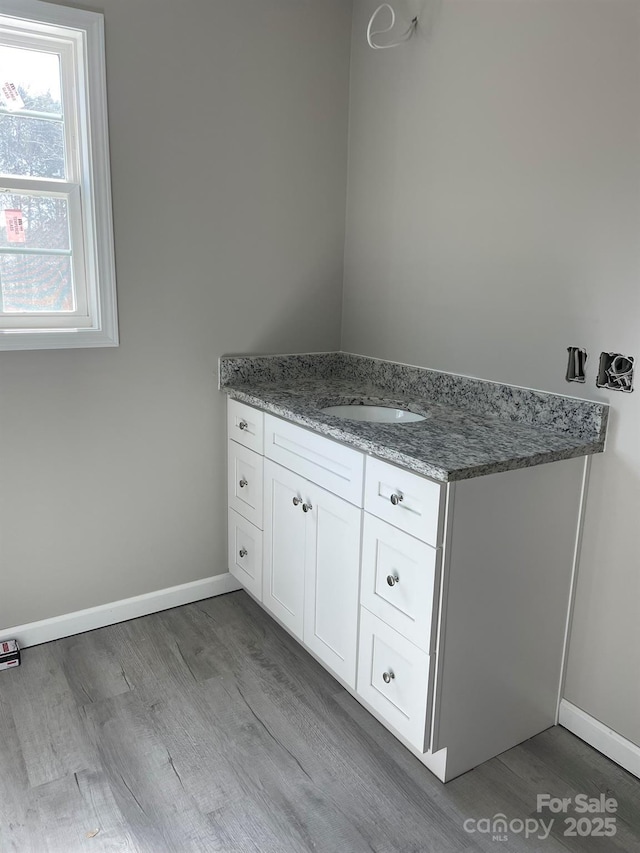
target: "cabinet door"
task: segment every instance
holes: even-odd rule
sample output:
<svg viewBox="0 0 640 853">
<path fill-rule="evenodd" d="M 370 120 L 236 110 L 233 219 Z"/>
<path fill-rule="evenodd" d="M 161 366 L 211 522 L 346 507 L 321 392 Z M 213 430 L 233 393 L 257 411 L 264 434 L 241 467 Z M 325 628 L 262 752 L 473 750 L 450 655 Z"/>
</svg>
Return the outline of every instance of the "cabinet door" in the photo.
<svg viewBox="0 0 640 853">
<path fill-rule="evenodd" d="M 321 488 L 308 484 L 309 501 L 305 517 L 307 528 L 305 572 L 304 642 L 328 667 L 354 689 L 356 670 L 361 510 Z"/>
<path fill-rule="evenodd" d="M 263 606 L 280 620 L 296 637 L 302 640 L 303 630 L 304 573 L 306 516 L 302 509 L 303 502 L 309 498 L 302 493 L 306 482 L 302 477 L 270 461 L 265 459 L 264 476 L 264 498 L 265 514 L 263 584 Z"/>
</svg>

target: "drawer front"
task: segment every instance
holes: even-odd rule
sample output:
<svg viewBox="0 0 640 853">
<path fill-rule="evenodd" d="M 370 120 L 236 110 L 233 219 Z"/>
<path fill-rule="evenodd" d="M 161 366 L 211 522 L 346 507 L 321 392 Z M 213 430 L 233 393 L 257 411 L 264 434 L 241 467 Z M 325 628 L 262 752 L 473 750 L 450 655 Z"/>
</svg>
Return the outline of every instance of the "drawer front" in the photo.
<svg viewBox="0 0 640 853">
<path fill-rule="evenodd" d="M 436 580 L 439 576 L 441 552 L 373 516 L 365 513 L 363 544 L 361 602 L 371 612 L 427 653 L 433 649 L 435 636 Z"/>
<path fill-rule="evenodd" d="M 310 431 L 267 414 L 265 418 L 265 456 L 357 506 L 362 506 L 363 477 L 364 473 L 364 454 L 318 435 Z"/>
<path fill-rule="evenodd" d="M 258 453 L 263 455 L 264 437 L 264 413 L 252 407 L 233 399 L 228 399 L 227 414 L 228 438 L 233 440 Z"/>
<path fill-rule="evenodd" d="M 228 441 L 228 503 L 231 508 L 260 529 L 263 529 L 263 458 L 254 452 L 232 441 Z"/>
<path fill-rule="evenodd" d="M 228 567 L 231 574 L 258 600 L 262 600 L 262 532 L 256 527 L 230 508 L 228 512 Z"/>
<path fill-rule="evenodd" d="M 357 693 L 412 745 L 424 753 L 429 730 L 431 697 L 430 692 L 430 657 L 372 614 L 365 608 L 361 608 Z"/>
<path fill-rule="evenodd" d="M 444 499 L 445 489 L 440 484 L 372 457 L 367 458 L 364 506 L 367 511 L 434 547 L 441 543 Z"/>
</svg>

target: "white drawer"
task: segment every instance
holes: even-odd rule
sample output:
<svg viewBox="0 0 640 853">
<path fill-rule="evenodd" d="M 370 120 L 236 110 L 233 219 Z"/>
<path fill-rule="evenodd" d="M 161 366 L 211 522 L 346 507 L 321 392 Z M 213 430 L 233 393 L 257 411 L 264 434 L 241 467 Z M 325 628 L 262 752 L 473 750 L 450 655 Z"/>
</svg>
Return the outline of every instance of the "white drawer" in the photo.
<svg viewBox="0 0 640 853">
<path fill-rule="evenodd" d="M 233 399 L 228 399 L 227 410 L 228 437 L 262 455 L 264 440 L 264 413 L 252 407 Z"/>
<path fill-rule="evenodd" d="M 320 486 L 358 506 L 362 506 L 362 500 L 364 465 L 364 454 L 298 426 L 266 414 L 265 419 L 265 455 L 269 458 Z"/>
<path fill-rule="evenodd" d="M 444 487 L 433 481 L 372 457 L 368 457 L 366 465 L 365 495 L 364 506 L 367 511 L 429 544 L 435 546 L 440 545 L 443 523 Z"/>
<path fill-rule="evenodd" d="M 233 510 L 229 509 L 228 514 L 228 567 L 231 574 L 258 600 L 262 600 L 262 531 L 249 522 Z"/>
<path fill-rule="evenodd" d="M 260 529 L 263 529 L 263 457 L 233 441 L 228 441 L 228 506 Z"/>
<path fill-rule="evenodd" d="M 363 541 L 361 603 L 371 612 L 427 653 L 434 649 L 436 596 L 437 580 L 442 552 L 365 512 Z"/>
<path fill-rule="evenodd" d="M 430 657 L 372 614 L 365 608 L 361 608 L 357 693 L 412 745 L 421 752 L 425 751 L 430 719 Z"/>
</svg>

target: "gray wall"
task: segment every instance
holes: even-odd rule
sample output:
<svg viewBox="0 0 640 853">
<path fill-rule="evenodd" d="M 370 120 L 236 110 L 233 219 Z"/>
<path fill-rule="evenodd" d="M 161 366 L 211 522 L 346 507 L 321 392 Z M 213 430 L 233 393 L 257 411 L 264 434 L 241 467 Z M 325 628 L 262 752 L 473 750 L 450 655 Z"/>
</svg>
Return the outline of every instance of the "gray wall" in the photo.
<svg viewBox="0 0 640 853">
<path fill-rule="evenodd" d="M 121 347 L 113 350 L 0 353 L 0 629 L 224 572 L 224 401 L 215 388 L 216 361 L 220 353 L 332 349 L 339 343 L 342 270 L 350 4 L 341 0 L 89 0 L 81 5 L 105 10 Z M 365 22 L 378 1 L 355 0 L 343 348 L 503 381 L 607 400 L 593 385 L 595 363 L 602 348 L 640 356 L 640 110 L 640 28 L 636 0 L 455 0 L 397 0 L 398 12 L 421 13 L 421 33 L 405 48 L 372 53 L 364 43 Z M 640 514 L 640 393 L 611 395 L 613 422 L 607 453 L 594 462 L 566 697 L 640 744 L 640 681 L 638 677 L 640 562 L 635 528 Z M 584 388 L 563 382 L 566 345 L 589 348 L 589 384 Z"/>
<path fill-rule="evenodd" d="M 421 14 L 421 31 L 408 45 L 387 51 L 370 51 L 364 39 L 367 20 L 378 0 L 356 0 L 352 52 L 349 177 L 342 348 L 475 376 L 612 402 L 613 421 L 606 455 L 594 459 L 565 697 L 625 736 L 640 744 L 639 618 L 640 570 L 638 523 L 640 516 L 640 375 L 635 394 L 603 393 L 595 388 L 596 363 L 601 349 L 640 356 L 640 10 L 636 0 L 529 0 L 515 3 L 502 0 L 396 0 L 397 12 Z M 585 346 L 590 354 L 587 386 L 569 385 L 564 381 L 568 345 Z"/>
<path fill-rule="evenodd" d="M 350 5 L 342 0 L 83 0 L 82 6 L 105 11 L 113 194 L 121 342 L 120 349 L 0 353 L 0 494 L 1 558 L 0 629 L 210 576 L 226 570 L 224 398 L 216 390 L 217 358 L 224 352 L 323 350 L 339 345 L 345 198 Z"/>
</svg>

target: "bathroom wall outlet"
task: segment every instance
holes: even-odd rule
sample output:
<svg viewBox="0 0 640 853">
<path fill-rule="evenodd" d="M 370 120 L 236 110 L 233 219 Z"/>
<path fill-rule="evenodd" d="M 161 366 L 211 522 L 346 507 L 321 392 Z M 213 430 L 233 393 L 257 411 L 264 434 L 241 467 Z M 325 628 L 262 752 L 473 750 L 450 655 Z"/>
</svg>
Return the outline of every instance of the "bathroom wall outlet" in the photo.
<svg viewBox="0 0 640 853">
<path fill-rule="evenodd" d="M 571 382 L 577 382 L 584 383 L 586 380 L 586 369 L 587 353 L 584 349 L 576 347 L 568 347 L 568 360 L 566 376 L 566 381 Z"/>
<path fill-rule="evenodd" d="M 597 387 L 627 392 L 633 392 L 634 357 L 623 355 L 619 353 L 606 352 L 602 352 L 600 358 L 598 376 L 596 382 Z"/>
</svg>

